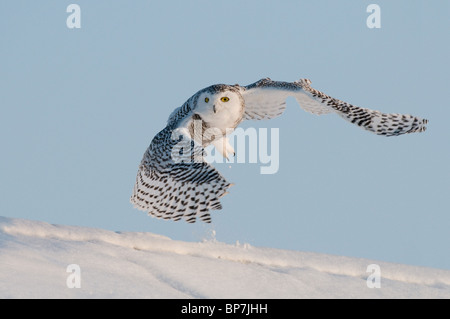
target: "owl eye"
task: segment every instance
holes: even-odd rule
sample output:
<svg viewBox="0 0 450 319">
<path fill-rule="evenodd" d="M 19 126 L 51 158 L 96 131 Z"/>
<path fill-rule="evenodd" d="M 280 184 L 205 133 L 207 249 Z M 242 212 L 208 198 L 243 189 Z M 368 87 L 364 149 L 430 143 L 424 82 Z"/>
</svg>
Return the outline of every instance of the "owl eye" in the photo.
<svg viewBox="0 0 450 319">
<path fill-rule="evenodd" d="M 222 97 L 221 100 L 223 102 L 228 102 L 230 99 L 227 97 Z"/>
<path fill-rule="evenodd" d="M 204 101 L 207 103 L 209 102 L 209 98 L 207 96 Z"/>
</svg>

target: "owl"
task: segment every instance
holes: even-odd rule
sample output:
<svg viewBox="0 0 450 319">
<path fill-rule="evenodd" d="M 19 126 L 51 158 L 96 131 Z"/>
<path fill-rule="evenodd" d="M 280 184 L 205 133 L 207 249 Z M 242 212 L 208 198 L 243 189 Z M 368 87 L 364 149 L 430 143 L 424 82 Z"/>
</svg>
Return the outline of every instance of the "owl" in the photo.
<svg viewBox="0 0 450 319">
<path fill-rule="evenodd" d="M 139 167 L 131 199 L 131 203 L 138 209 L 146 212 L 154 217 L 177 221 L 183 219 L 189 223 L 195 222 L 197 218 L 207 223 L 211 222 L 210 211 L 222 209 L 220 198 L 227 194 L 227 189 L 232 185 L 211 165 L 204 160 L 205 148 L 211 144 L 226 158 L 236 154 L 227 137 L 243 120 L 265 120 L 280 116 L 285 110 L 287 97 L 293 96 L 305 111 L 318 115 L 333 113 L 358 126 L 377 135 L 394 136 L 409 133 L 425 131 L 428 120 L 409 115 L 382 113 L 378 111 L 358 107 L 331 97 L 311 87 L 311 81 L 307 79 L 291 82 L 274 81 L 267 77 L 247 86 L 218 84 L 210 86 L 199 91 L 191 97 L 181 106 L 175 109 L 169 117 L 165 128 L 154 137 L 144 155 Z"/>
</svg>

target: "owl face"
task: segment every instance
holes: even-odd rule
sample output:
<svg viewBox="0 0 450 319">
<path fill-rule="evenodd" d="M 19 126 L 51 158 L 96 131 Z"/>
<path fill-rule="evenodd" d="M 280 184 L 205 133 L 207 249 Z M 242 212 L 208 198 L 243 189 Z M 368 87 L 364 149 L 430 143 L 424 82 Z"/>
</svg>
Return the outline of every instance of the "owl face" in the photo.
<svg viewBox="0 0 450 319">
<path fill-rule="evenodd" d="M 197 101 L 196 109 L 202 113 L 211 113 L 217 114 L 224 111 L 229 111 L 241 107 L 241 99 L 239 95 L 235 92 L 228 90 L 223 90 L 225 91 L 211 92 L 206 91 L 201 93 Z"/>
<path fill-rule="evenodd" d="M 199 94 L 195 108 L 195 113 L 199 115 L 205 121 L 220 128 L 223 126 L 232 127 L 239 123 L 242 117 L 244 108 L 242 97 L 238 91 L 232 87 L 213 86 L 202 91 Z"/>
</svg>

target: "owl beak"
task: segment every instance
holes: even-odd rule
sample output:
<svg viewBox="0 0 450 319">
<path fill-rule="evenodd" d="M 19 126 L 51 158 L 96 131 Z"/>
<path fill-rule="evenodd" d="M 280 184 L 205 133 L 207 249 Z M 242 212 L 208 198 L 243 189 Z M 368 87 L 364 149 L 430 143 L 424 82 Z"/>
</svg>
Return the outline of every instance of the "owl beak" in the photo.
<svg viewBox="0 0 450 319">
<path fill-rule="evenodd" d="M 217 113 L 217 109 L 215 104 L 214 103 L 213 108 L 214 113 Z"/>
</svg>

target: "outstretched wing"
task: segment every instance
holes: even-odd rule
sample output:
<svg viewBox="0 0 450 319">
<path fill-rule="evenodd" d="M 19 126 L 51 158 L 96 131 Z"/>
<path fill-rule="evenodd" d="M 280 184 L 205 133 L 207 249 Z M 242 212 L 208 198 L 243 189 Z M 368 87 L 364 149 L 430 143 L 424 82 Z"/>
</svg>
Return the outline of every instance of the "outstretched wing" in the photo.
<svg viewBox="0 0 450 319">
<path fill-rule="evenodd" d="M 203 160 L 204 148 L 191 139 L 189 135 L 182 130 L 169 126 L 156 135 L 145 153 L 139 168 L 132 196 L 130 200 L 135 207 L 157 218 L 169 219 L 177 221 L 183 218 L 190 223 L 195 222 L 197 217 L 208 224 L 211 220 L 209 211 L 222 208 L 219 199 L 226 194 L 227 188 L 231 186 L 215 168 Z"/>
<path fill-rule="evenodd" d="M 395 136 L 407 133 L 422 132 L 426 129 L 427 120 L 409 115 L 380 113 L 381 112 L 355 106 L 331 97 L 311 87 L 311 80 L 303 79 L 293 82 L 282 82 L 276 81 L 266 78 L 247 86 L 241 88 L 241 93 L 245 102 L 245 110 L 244 119 L 251 120 L 249 119 L 258 120 L 275 118 L 284 112 L 286 105 L 286 97 L 293 96 L 305 111 L 318 115 L 330 113 L 334 112 L 346 120 L 378 135 Z"/>
</svg>

